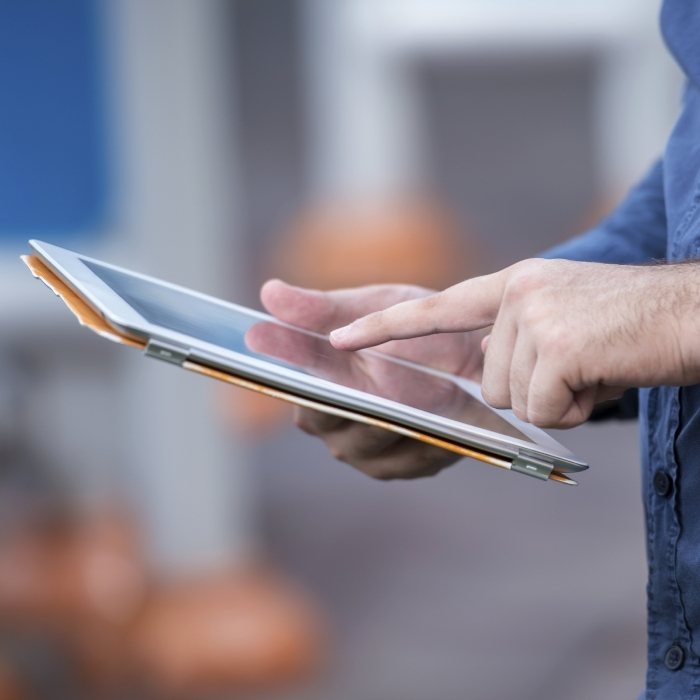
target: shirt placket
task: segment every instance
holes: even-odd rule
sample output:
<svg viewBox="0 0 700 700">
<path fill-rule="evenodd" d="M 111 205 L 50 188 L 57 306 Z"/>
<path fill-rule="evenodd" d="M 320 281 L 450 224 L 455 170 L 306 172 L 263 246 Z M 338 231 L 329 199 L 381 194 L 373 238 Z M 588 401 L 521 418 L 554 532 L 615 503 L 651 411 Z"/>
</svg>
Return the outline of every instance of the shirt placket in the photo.
<svg viewBox="0 0 700 700">
<path fill-rule="evenodd" d="M 676 565 L 681 526 L 678 482 L 679 468 L 675 450 L 675 442 L 680 420 L 679 388 L 663 387 L 649 391 L 647 418 L 647 447 L 648 461 L 645 479 L 645 497 L 647 533 L 647 549 L 649 562 L 648 611 L 649 655 L 648 661 L 647 696 L 648 700 L 689 697 L 693 687 L 693 667 L 691 639 L 683 606 L 682 597 L 676 574 Z"/>
</svg>

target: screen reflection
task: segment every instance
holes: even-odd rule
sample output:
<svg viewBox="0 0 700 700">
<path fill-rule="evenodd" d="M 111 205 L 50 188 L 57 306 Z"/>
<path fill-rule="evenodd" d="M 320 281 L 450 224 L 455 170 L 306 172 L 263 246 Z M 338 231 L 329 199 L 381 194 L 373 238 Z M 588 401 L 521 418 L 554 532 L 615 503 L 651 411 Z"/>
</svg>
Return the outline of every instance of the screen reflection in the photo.
<svg viewBox="0 0 700 700">
<path fill-rule="evenodd" d="M 407 405 L 414 408 L 523 440 L 531 440 L 487 406 L 463 389 L 458 380 L 423 371 L 402 361 L 384 357 L 377 351 L 346 352 L 334 349 L 325 338 L 304 332 L 270 321 L 262 321 L 251 326 L 245 334 L 245 344 L 254 353 L 299 368 L 313 375 L 347 387 Z"/>
</svg>

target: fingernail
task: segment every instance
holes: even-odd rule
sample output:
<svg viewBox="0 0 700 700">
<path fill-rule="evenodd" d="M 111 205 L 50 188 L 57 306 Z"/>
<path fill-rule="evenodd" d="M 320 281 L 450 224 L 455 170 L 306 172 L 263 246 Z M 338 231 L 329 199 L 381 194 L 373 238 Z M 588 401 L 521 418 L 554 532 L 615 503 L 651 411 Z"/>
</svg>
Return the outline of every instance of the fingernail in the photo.
<svg viewBox="0 0 700 700">
<path fill-rule="evenodd" d="M 341 341 L 347 337 L 350 333 L 350 325 L 336 329 L 330 333 L 330 339 L 333 341 Z"/>
</svg>

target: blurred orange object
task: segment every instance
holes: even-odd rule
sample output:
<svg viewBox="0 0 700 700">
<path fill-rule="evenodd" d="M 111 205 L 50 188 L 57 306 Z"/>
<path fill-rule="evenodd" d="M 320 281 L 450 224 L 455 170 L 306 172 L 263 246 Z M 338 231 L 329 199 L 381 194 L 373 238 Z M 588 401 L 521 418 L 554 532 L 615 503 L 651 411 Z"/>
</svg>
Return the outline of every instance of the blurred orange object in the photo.
<svg viewBox="0 0 700 700">
<path fill-rule="evenodd" d="M 140 676 L 144 674 L 150 687 L 169 698 L 174 694 L 246 687 L 267 687 L 307 677 L 317 666 L 321 653 L 321 624 L 308 602 L 286 582 L 268 572 L 258 570 L 249 572 L 233 571 L 228 575 L 165 586 L 153 595 L 134 630 L 132 652 Z"/>
<path fill-rule="evenodd" d="M 5 620 L 33 620 L 42 624 L 60 624 L 69 620 L 73 624 L 97 621 L 118 625 L 128 622 L 139 609 L 145 594 L 146 576 L 134 534 L 126 524 L 126 518 L 108 516 L 81 521 L 64 518 L 53 518 L 28 524 L 0 538 L 0 617 Z"/>
<path fill-rule="evenodd" d="M 451 217 L 437 202 L 417 198 L 368 204 L 348 203 L 328 203 L 305 211 L 292 224 L 289 231 L 270 247 L 270 257 L 262 264 L 268 276 L 281 278 L 293 284 L 320 289 L 357 286 L 375 283 L 408 283 L 439 289 L 466 278 L 480 267 L 474 237 L 465 231 L 458 234 Z M 289 415 L 289 408 L 281 402 L 250 393 L 244 396 L 237 390 L 225 387 L 222 391 L 224 410 L 230 422 L 244 434 L 261 432 L 279 423 Z"/>
<path fill-rule="evenodd" d="M 134 532 L 123 515 L 103 515 L 82 519 L 56 515 L 18 524 L 0 538 L 0 623 L 54 637 L 76 665 L 76 669 L 91 687 L 105 687 L 122 678 L 126 670 L 124 648 L 125 633 L 140 610 L 146 595 L 147 575 Z"/>
<path fill-rule="evenodd" d="M 268 262 L 270 272 L 292 283 L 322 289 L 388 282 L 411 283 L 433 288 L 441 288 L 470 276 L 470 270 L 477 269 L 476 253 L 467 232 L 458 236 L 453 220 L 439 204 L 423 199 L 367 204 L 332 203 L 307 210 L 294 222 L 289 233 L 274 249 L 274 254 Z"/>
<path fill-rule="evenodd" d="M 18 678 L 9 666 L 0 661 L 0 700 L 29 700 L 30 696 L 25 693 Z"/>
<path fill-rule="evenodd" d="M 31 630 L 33 634 L 53 639 L 90 691 L 113 690 L 126 684 L 145 684 L 170 699 L 175 692 L 200 692 L 209 688 L 255 687 L 275 685 L 308 675 L 318 664 L 321 650 L 321 625 L 311 604 L 286 581 L 265 570 L 233 570 L 211 578 L 152 586 L 133 533 L 122 518 L 106 517 L 83 521 L 63 518 L 26 523 L 0 539 L 0 629 Z M 0 700 L 21 699 L 12 666 L 0 657 Z"/>
</svg>

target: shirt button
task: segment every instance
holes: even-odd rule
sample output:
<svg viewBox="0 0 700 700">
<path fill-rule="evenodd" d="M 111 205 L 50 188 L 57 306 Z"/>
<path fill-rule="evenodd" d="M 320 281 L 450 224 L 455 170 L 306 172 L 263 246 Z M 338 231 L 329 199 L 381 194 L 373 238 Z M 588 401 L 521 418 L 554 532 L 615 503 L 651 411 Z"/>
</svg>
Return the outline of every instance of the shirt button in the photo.
<svg viewBox="0 0 700 700">
<path fill-rule="evenodd" d="M 676 644 L 673 644 L 666 652 L 664 659 L 665 666 L 671 671 L 677 671 L 683 666 L 684 660 L 684 652 L 683 648 Z"/>
<path fill-rule="evenodd" d="M 662 470 L 659 470 L 654 473 L 653 482 L 654 488 L 659 497 L 666 497 L 670 492 L 672 484 L 671 479 L 667 472 Z"/>
</svg>

